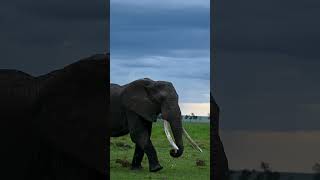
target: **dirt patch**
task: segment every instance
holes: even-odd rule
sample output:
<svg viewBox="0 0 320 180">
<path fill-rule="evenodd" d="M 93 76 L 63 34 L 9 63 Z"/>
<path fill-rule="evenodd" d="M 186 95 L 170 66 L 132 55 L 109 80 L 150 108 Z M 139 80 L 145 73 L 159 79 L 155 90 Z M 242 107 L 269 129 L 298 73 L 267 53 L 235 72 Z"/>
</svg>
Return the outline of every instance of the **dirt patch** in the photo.
<svg viewBox="0 0 320 180">
<path fill-rule="evenodd" d="M 123 167 L 131 167 L 131 163 L 127 160 L 116 159 L 116 163 L 122 164 L 120 165 Z"/>
<path fill-rule="evenodd" d="M 196 166 L 205 166 L 205 161 L 203 160 L 197 159 L 196 162 Z"/>
<path fill-rule="evenodd" d="M 117 142 L 114 144 L 118 147 L 125 149 L 132 149 L 132 146 L 128 144 L 121 142 Z"/>
</svg>

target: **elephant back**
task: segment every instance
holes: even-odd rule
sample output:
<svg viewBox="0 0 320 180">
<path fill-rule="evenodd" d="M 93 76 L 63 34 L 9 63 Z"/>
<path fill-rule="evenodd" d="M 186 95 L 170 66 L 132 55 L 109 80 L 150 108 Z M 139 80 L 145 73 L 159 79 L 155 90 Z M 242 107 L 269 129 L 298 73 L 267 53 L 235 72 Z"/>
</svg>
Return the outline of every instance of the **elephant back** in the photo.
<svg viewBox="0 0 320 180">
<path fill-rule="evenodd" d="M 6 69 L 0 69 L 0 87 L 6 87 L 11 85 L 11 86 L 15 84 L 23 84 L 25 82 L 33 79 L 33 76 L 30 75 L 24 72 L 16 70 Z"/>
</svg>

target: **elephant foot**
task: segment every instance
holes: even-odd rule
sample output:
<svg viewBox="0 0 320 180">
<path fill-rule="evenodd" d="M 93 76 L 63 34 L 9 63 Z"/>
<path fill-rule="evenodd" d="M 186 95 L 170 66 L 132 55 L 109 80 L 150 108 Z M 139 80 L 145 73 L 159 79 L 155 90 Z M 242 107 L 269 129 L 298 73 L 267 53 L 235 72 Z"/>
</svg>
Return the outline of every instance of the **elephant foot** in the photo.
<svg viewBox="0 0 320 180">
<path fill-rule="evenodd" d="M 142 168 L 142 166 L 140 165 L 132 165 L 131 168 L 131 170 L 141 170 Z"/>
<path fill-rule="evenodd" d="M 164 168 L 159 164 L 156 165 L 151 167 L 149 167 L 149 171 L 152 172 L 156 172 L 161 170 L 162 169 Z"/>
</svg>

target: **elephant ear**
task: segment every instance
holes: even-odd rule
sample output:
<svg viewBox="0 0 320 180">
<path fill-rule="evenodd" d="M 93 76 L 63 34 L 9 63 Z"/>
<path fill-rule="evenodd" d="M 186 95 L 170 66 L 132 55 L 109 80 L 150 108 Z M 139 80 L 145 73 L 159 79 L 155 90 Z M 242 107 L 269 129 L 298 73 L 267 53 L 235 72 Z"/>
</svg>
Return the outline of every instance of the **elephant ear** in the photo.
<svg viewBox="0 0 320 180">
<path fill-rule="evenodd" d="M 122 100 L 122 105 L 127 109 L 132 111 L 136 113 L 148 121 L 152 122 L 156 122 L 158 113 L 160 112 L 160 104 L 156 98 L 156 93 L 154 84 L 155 82 L 150 79 L 141 79 L 143 80 L 138 80 L 131 83 L 127 85 L 127 86 L 122 93 L 121 102 Z"/>
</svg>

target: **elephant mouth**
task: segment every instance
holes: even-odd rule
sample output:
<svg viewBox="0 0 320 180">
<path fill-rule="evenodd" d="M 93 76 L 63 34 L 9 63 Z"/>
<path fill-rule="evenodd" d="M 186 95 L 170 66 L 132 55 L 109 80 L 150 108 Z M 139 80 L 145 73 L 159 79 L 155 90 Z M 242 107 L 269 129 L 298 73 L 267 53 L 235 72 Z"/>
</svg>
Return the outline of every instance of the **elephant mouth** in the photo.
<svg viewBox="0 0 320 180">
<path fill-rule="evenodd" d="M 177 145 L 175 143 L 169 131 L 169 127 L 170 125 L 168 121 L 167 120 L 163 120 L 164 124 L 164 130 L 167 138 L 170 144 L 175 151 L 178 151 L 179 149 Z M 184 128 L 183 129 L 183 133 L 186 138 L 187 139 L 194 149 L 196 149 L 200 152 L 202 152 L 202 150 L 195 142 L 190 136 Z"/>
</svg>

